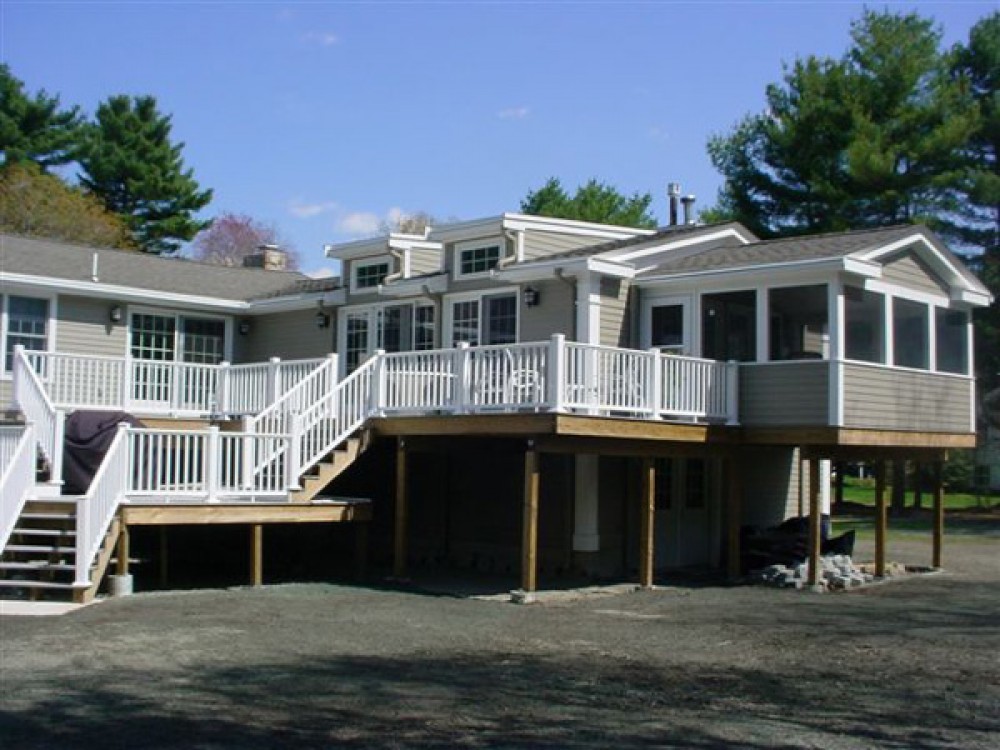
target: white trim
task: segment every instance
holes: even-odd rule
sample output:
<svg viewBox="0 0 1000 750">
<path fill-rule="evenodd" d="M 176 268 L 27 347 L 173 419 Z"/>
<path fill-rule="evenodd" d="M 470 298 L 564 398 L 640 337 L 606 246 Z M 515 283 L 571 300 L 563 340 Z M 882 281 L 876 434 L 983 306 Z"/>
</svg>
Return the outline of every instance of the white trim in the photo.
<svg viewBox="0 0 1000 750">
<path fill-rule="evenodd" d="M 627 239 L 637 236 L 646 236 L 655 234 L 657 230 L 621 226 L 582 221 L 513 213 L 504 213 L 502 217 L 503 229 L 512 230 L 530 230 L 571 235 L 593 236 L 597 239 Z"/>
<path fill-rule="evenodd" d="M 864 281 L 863 289 L 923 304 L 948 307 L 950 300 L 947 296 L 930 293 L 887 282 L 871 280 Z"/>
<path fill-rule="evenodd" d="M 639 323 L 639 337 L 640 349 L 646 350 L 652 348 L 652 322 L 651 318 L 653 307 L 680 306 L 682 309 L 682 353 L 687 355 L 692 351 L 694 334 L 693 327 L 693 294 L 666 295 L 642 296 L 640 304 L 641 316 Z"/>
<path fill-rule="evenodd" d="M 378 293 L 379 288 L 382 284 L 382 280 L 374 285 L 362 287 L 358 287 L 358 273 L 360 269 L 384 265 L 386 266 L 386 276 L 392 273 L 392 267 L 393 265 L 391 256 L 380 256 L 364 262 L 357 260 L 350 261 L 350 290 L 352 294 L 357 294 Z"/>
<path fill-rule="evenodd" d="M 755 296 L 755 335 L 756 341 L 755 362 L 768 361 L 770 357 L 770 297 L 768 287 L 758 286 L 753 289 Z"/>
<path fill-rule="evenodd" d="M 215 298 L 91 282 L 85 282 L 49 277 L 44 277 L 0 272 L 0 282 L 6 290 L 8 284 L 29 286 L 53 291 L 58 293 L 124 301 L 148 302 L 151 296 L 155 296 L 158 301 L 171 304 L 189 305 L 193 307 L 233 311 L 245 310 L 251 303 L 239 300 L 221 300 Z"/>
<path fill-rule="evenodd" d="M 507 255 L 507 244 L 506 237 L 502 236 L 485 237 L 481 239 L 468 240 L 456 243 L 452 250 L 452 278 L 457 281 L 462 281 L 480 278 L 488 278 L 495 273 L 503 270 L 499 264 Z M 495 247 L 499 249 L 496 264 L 483 271 L 465 273 L 461 271 L 463 253 L 483 249 L 488 249 Z"/>
<path fill-rule="evenodd" d="M 378 287 L 378 294 L 382 297 L 399 298 L 412 297 L 426 297 L 430 294 L 439 294 L 447 290 L 447 276 L 443 274 L 439 274 L 429 277 L 413 277 L 397 281 L 390 284 L 383 284 Z"/>
<path fill-rule="evenodd" d="M 651 255 L 662 253 L 732 237 L 738 239 L 744 244 L 750 244 L 751 240 L 742 235 L 734 226 L 726 229 L 705 234 L 685 234 L 682 239 L 670 239 L 668 235 L 660 241 L 654 244 L 637 249 L 611 250 L 605 254 L 607 258 L 619 261 L 626 261 L 645 257 Z"/>
<path fill-rule="evenodd" d="M 687 282 L 693 279 L 710 278 L 721 276 L 728 276 L 734 279 L 761 274 L 766 278 L 778 273 L 792 272 L 796 271 L 822 273 L 846 271 L 867 276 L 878 277 L 880 273 L 874 264 L 865 265 L 855 259 L 848 262 L 846 258 L 838 257 L 772 263 L 763 263 L 750 266 L 735 267 L 678 273 L 667 272 L 661 275 L 647 276 L 637 279 L 637 283 L 643 285 L 658 283 L 674 283 Z M 743 287 L 752 286 L 752 281 L 742 280 Z M 645 269 L 639 269 L 640 273 Z"/>
<path fill-rule="evenodd" d="M 3 287 L 0 291 L 0 358 L 0 380 L 12 380 L 12 371 L 6 370 L 6 346 L 8 333 L 9 313 L 9 301 L 12 296 L 29 299 L 45 300 L 47 304 L 47 314 L 44 352 L 57 352 L 56 344 L 58 313 L 58 295 L 51 292 L 44 294 L 34 294 L 30 292 L 24 292 L 19 288 Z"/>
<path fill-rule="evenodd" d="M 337 311 L 336 351 L 340 353 L 339 362 L 339 375 L 346 375 L 347 355 L 347 320 L 349 316 L 363 314 L 367 320 L 367 335 L 366 350 L 360 361 L 363 361 L 379 349 L 378 313 L 386 308 L 407 306 L 411 308 L 411 347 L 415 333 L 413 314 L 418 307 L 431 307 L 435 309 L 435 317 L 434 344 L 437 345 L 441 337 L 439 326 L 440 322 L 440 306 L 431 297 L 421 296 L 416 298 L 383 300 L 340 306 Z M 405 351 L 416 351 L 411 348 Z"/>
<path fill-rule="evenodd" d="M 456 303 L 471 301 L 475 300 L 479 302 L 479 345 L 482 345 L 483 324 L 482 309 L 482 298 L 514 295 L 516 300 L 515 342 L 520 342 L 521 324 L 521 289 L 516 286 L 504 286 L 491 289 L 483 289 L 442 295 L 441 327 L 440 340 L 443 348 L 452 348 L 455 344 L 453 337 L 453 308 Z"/>
<path fill-rule="evenodd" d="M 981 295 L 985 288 L 973 282 L 965 276 L 952 260 L 945 255 L 925 236 L 920 231 L 914 233 L 886 245 L 882 245 L 860 254 L 860 257 L 866 260 L 877 260 L 898 251 L 912 246 L 915 251 L 928 262 L 932 269 L 942 275 L 949 286 L 956 287 Z"/>
</svg>

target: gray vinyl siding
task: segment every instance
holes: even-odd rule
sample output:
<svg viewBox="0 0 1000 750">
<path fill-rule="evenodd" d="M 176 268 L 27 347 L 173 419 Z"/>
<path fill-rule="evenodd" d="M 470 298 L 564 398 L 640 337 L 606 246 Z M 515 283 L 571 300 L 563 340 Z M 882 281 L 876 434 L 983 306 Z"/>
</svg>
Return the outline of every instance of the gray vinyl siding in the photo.
<svg viewBox="0 0 1000 750">
<path fill-rule="evenodd" d="M 410 254 L 410 270 L 411 276 L 422 275 L 422 274 L 435 273 L 441 270 L 441 255 L 439 251 L 429 250 L 412 250 Z"/>
<path fill-rule="evenodd" d="M 631 331 L 628 300 L 630 283 L 627 279 L 602 278 L 600 286 L 601 297 L 600 316 L 600 330 L 599 343 L 604 346 L 625 347 L 634 347 Z"/>
<path fill-rule="evenodd" d="M 126 320 L 128 315 L 123 315 L 123 322 L 113 325 L 109 320 L 110 308 L 116 303 L 112 301 L 91 299 L 73 296 L 60 296 L 58 300 L 55 347 L 57 352 L 122 357 L 126 356 L 128 341 Z M 128 312 L 122 304 L 123 314 Z"/>
<path fill-rule="evenodd" d="M 774 526 L 791 517 L 799 515 L 799 485 L 800 467 L 798 448 L 746 447 L 740 449 L 741 477 L 743 488 L 741 525 L 749 525 L 765 527 Z"/>
<path fill-rule="evenodd" d="M 285 360 L 321 357 L 333 351 L 337 319 L 332 315 L 329 327 L 322 329 L 318 328 L 315 321 L 316 309 L 307 310 L 266 315 L 250 318 L 251 330 L 248 336 L 236 335 L 234 343 L 234 362 L 252 362 L 265 361 L 272 357 L 279 357 Z"/>
<path fill-rule="evenodd" d="M 542 341 L 547 339 L 556 333 L 564 334 L 568 339 L 572 338 L 574 326 L 574 286 L 566 282 L 556 280 L 544 282 L 534 282 L 529 285 L 539 292 L 539 304 L 534 307 L 527 307 L 524 303 L 524 296 L 520 294 L 520 340 L 524 342 Z"/>
<path fill-rule="evenodd" d="M 900 254 L 890 257 L 883 265 L 882 277 L 884 281 L 905 287 L 935 294 L 949 294 L 948 288 L 925 262 L 910 251 L 906 251 Z"/>
<path fill-rule="evenodd" d="M 526 231 L 524 241 L 524 260 L 531 260 L 541 259 L 550 255 L 558 254 L 596 245 L 607 242 L 607 240 L 588 236 L 561 234 L 552 232 Z"/>
<path fill-rule="evenodd" d="M 962 378 L 853 364 L 844 364 L 844 427 L 958 433 L 972 433 L 975 427 L 970 422 L 970 394 L 975 381 Z"/>
<path fill-rule="evenodd" d="M 749 426 L 812 426 L 829 424 L 828 415 L 830 362 L 822 360 L 760 365 L 744 365 L 740 367 L 740 386 L 739 401 L 740 423 Z"/>
</svg>

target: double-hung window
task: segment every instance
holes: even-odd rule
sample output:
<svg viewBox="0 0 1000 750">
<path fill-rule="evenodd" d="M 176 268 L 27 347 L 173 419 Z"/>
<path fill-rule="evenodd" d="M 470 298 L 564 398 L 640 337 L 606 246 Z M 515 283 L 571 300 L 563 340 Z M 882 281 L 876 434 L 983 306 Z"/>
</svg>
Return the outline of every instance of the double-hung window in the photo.
<svg viewBox="0 0 1000 750">
<path fill-rule="evenodd" d="M 357 263 L 354 267 L 354 290 L 376 289 L 382 283 L 389 272 L 389 262 L 376 262 L 374 263 Z"/>
<path fill-rule="evenodd" d="M 45 299 L 9 295 L 3 299 L 5 316 L 5 323 L 3 328 L 4 348 L 4 370 L 9 373 L 13 367 L 13 354 L 15 346 L 21 345 L 28 351 L 43 351 L 47 350 L 49 331 L 49 301 Z"/>
</svg>

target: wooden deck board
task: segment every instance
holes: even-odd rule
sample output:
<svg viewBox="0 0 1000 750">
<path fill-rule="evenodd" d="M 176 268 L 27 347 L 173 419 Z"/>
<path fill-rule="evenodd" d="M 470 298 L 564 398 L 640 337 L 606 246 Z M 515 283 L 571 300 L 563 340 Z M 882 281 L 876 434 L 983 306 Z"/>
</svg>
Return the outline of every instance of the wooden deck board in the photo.
<svg viewBox="0 0 1000 750">
<path fill-rule="evenodd" d="M 369 521 L 371 517 L 371 505 L 367 500 L 341 503 L 322 503 L 313 505 L 291 504 L 217 505 L 183 505 L 123 506 L 121 512 L 127 525 L 178 525 L 233 524 L 311 523 L 334 522 Z"/>
</svg>

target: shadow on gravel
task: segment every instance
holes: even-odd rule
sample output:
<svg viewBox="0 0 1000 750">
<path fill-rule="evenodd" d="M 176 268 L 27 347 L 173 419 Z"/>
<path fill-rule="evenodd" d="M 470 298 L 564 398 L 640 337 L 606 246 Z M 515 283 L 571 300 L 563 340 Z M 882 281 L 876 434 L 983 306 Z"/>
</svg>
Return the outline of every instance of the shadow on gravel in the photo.
<svg viewBox="0 0 1000 750">
<path fill-rule="evenodd" d="M 89 675 L 67 674 L 58 686 L 38 681 L 18 687 L 21 697 L 37 691 L 58 697 L 37 701 L 22 711 L 0 711 L 0 736 L 4 748 L 98 748 L 139 747 L 232 748 L 301 747 L 391 748 L 472 747 L 603 748 L 611 745 L 704 748 L 729 747 L 754 749 L 829 745 L 836 738 L 852 737 L 855 745 L 921 748 L 940 747 L 943 732 L 986 733 L 1000 731 L 996 706 L 982 705 L 978 713 L 968 710 L 975 700 L 969 692 L 951 701 L 930 678 L 919 689 L 894 687 L 878 674 L 865 674 L 845 685 L 843 673 L 803 675 L 686 665 L 657 667 L 602 657 L 538 658 L 515 655 L 482 656 L 464 653 L 447 658 L 350 657 L 288 664 L 259 663 L 236 669 L 191 668 L 159 674 L 117 673 L 114 684 L 102 684 Z"/>
</svg>

